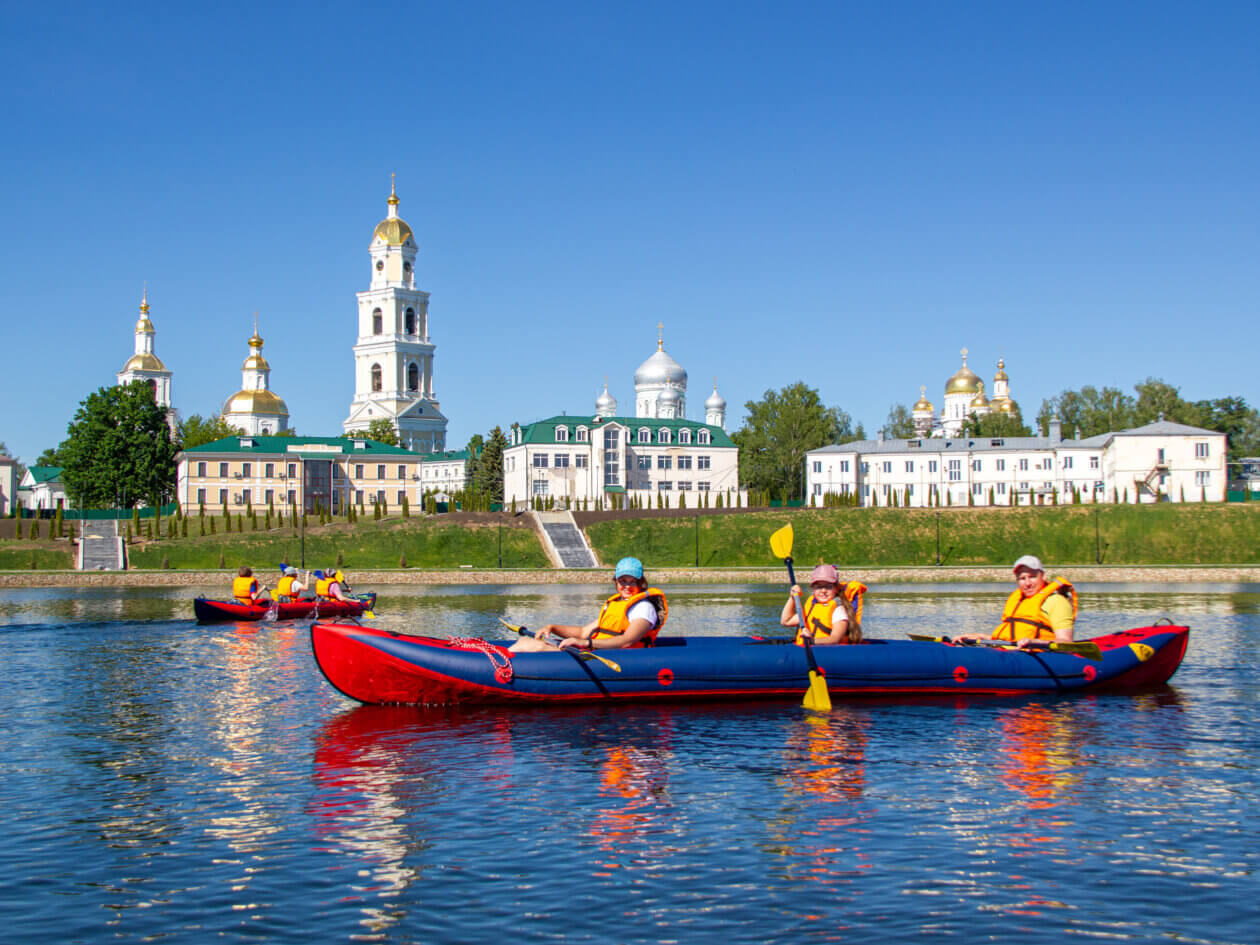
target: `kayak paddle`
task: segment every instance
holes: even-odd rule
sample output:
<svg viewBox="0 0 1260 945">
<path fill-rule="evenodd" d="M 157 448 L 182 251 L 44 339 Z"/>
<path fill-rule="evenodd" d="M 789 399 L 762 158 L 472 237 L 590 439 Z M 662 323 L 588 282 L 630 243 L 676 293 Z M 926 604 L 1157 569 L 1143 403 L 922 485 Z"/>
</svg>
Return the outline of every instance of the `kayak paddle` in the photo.
<svg viewBox="0 0 1260 945">
<path fill-rule="evenodd" d="M 988 639 L 956 641 L 956 645 L 974 645 L 996 647 L 1007 649 L 1047 649 L 1053 652 L 1060 652 L 1073 654 L 1095 661 L 1102 659 L 1102 653 L 1098 644 L 1088 641 L 1033 641 L 1028 648 L 1019 647 L 1010 641 Z M 910 640 L 947 643 L 955 642 L 949 636 L 937 636 L 917 634 L 907 634 Z"/>
<path fill-rule="evenodd" d="M 602 663 L 615 672 L 621 672 L 621 666 L 610 659 L 600 656 L 589 650 L 578 650 L 574 648 L 567 648 L 578 657 L 592 659 Z M 523 636 L 533 636 L 532 632 L 523 626 L 512 625 L 502 618 L 498 618 L 500 623 L 507 628 Z M 549 633 L 544 641 L 551 644 L 559 649 L 560 638 L 553 634 Z"/>
<path fill-rule="evenodd" d="M 789 593 L 794 601 L 808 665 L 808 686 L 803 702 L 805 708 L 820 711 L 831 711 L 832 705 L 825 679 L 816 662 L 812 649 L 812 633 L 808 630 L 799 596 L 791 593 L 791 589 L 796 583 L 791 555 L 794 537 L 792 525 L 789 523 L 773 533 L 770 539 L 771 548 L 774 555 L 784 560 L 789 578 Z"/>
</svg>

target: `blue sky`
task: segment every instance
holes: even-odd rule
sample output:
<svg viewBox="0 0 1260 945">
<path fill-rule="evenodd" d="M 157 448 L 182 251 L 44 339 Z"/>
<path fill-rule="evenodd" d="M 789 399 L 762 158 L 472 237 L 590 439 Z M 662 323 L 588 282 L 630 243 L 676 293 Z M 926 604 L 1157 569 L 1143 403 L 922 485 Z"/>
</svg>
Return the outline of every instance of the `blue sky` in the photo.
<svg viewBox="0 0 1260 945">
<path fill-rule="evenodd" d="M 803 380 L 874 431 L 894 403 L 912 404 L 922 383 L 936 406 L 965 344 L 971 366 L 988 381 L 1000 351 L 1026 417 L 1060 389 L 1165 378 L 1190 399 L 1237 394 L 1258 405 L 1260 88 L 1260 5 L 1248 4 L 772 3 L 286 5 L 68 4 L 50 12 L 7 3 L 0 43 L 0 306 L 7 335 L 0 440 L 27 462 L 60 440 L 80 399 L 113 378 L 130 353 L 141 287 L 147 281 L 159 354 L 172 370 L 180 414 L 212 414 L 237 388 L 256 309 L 276 389 L 301 434 L 338 435 L 353 392 L 354 293 L 368 285 L 368 238 L 385 210 L 391 171 L 420 247 L 417 283 L 430 293 L 437 390 L 454 446 L 495 425 L 592 410 L 605 376 L 624 410 L 633 410 L 632 371 L 655 349 L 657 321 L 664 322 L 666 349 L 690 371 L 688 415 L 698 418 L 715 374 L 734 430 L 763 391 Z"/>
</svg>

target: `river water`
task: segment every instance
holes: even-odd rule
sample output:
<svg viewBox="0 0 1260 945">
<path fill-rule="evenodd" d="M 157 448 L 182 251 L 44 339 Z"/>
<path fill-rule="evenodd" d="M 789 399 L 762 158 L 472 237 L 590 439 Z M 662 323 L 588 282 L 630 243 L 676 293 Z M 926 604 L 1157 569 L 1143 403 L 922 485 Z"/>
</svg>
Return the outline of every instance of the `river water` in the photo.
<svg viewBox="0 0 1260 945">
<path fill-rule="evenodd" d="M 1260 939 L 1260 830 L 1257 711 L 1260 586 L 1084 586 L 1081 637 L 1171 617 L 1194 628 L 1186 661 L 1168 688 L 1136 695 L 841 702 L 824 718 L 789 703 L 455 711 L 355 706 L 332 691 L 313 663 L 304 623 L 195 625 L 188 590 L 0 591 L 0 629 L 5 647 L 0 798 L 0 940 L 47 942 L 479 942 L 510 936 L 519 942 L 1018 941 L 1253 943 Z M 590 586 L 387 588 L 377 605 L 378 623 L 394 629 L 497 639 L 496 616 L 527 625 L 588 619 L 599 592 Z M 989 627 L 1000 609 L 1004 588 L 958 586 L 874 588 L 867 598 L 867 636 Z M 731 634 L 773 630 L 783 598 L 779 588 L 715 586 L 673 589 L 668 633 Z"/>
</svg>

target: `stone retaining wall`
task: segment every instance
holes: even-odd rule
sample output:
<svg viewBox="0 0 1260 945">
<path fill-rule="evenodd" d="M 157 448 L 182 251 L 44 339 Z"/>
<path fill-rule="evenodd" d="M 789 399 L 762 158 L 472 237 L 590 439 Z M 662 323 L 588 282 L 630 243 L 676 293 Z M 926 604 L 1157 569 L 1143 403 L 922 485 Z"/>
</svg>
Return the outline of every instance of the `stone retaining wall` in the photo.
<svg viewBox="0 0 1260 945">
<path fill-rule="evenodd" d="M 365 590 L 387 585 L 501 584 L 506 585 L 558 584 L 610 584 L 609 570 L 538 570 L 406 569 L 350 572 L 355 587 Z M 0 588 L 67 587 L 151 587 L 229 585 L 235 571 L 192 571 L 188 570 L 107 572 L 43 571 L 0 572 Z M 1061 572 L 1076 583 L 1260 583 L 1260 566 L 1143 566 L 1139 567 L 1066 567 Z M 844 571 L 844 576 L 871 585 L 898 583 L 1011 583 L 1011 574 L 1007 567 L 925 567 L 921 568 L 857 568 Z M 749 584 L 781 584 L 786 581 L 783 567 L 766 569 L 739 568 L 723 569 L 661 569 L 648 572 L 649 580 L 658 585 L 712 583 Z"/>
</svg>

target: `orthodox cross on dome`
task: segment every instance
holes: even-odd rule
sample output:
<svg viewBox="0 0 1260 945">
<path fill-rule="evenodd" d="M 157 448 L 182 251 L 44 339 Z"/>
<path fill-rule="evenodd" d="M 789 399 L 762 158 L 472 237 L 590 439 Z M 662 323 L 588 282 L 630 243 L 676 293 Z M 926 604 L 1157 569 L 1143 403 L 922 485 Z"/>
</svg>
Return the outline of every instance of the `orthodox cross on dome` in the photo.
<svg viewBox="0 0 1260 945">
<path fill-rule="evenodd" d="M 391 193 L 387 202 L 392 207 L 397 207 L 399 200 L 396 194 L 396 176 L 394 172 L 391 172 Z"/>
<path fill-rule="evenodd" d="M 142 283 L 142 300 L 140 310 L 142 313 L 147 314 L 150 308 L 147 299 L 147 280 Z"/>
<path fill-rule="evenodd" d="M 663 350 L 663 322 L 658 322 L 658 351 Z"/>
<path fill-rule="evenodd" d="M 968 350 L 965 346 L 961 349 L 961 353 L 964 367 L 966 366 L 966 359 L 968 354 Z"/>
<path fill-rule="evenodd" d="M 921 385 L 920 389 L 921 399 L 926 399 L 926 385 Z"/>
</svg>

